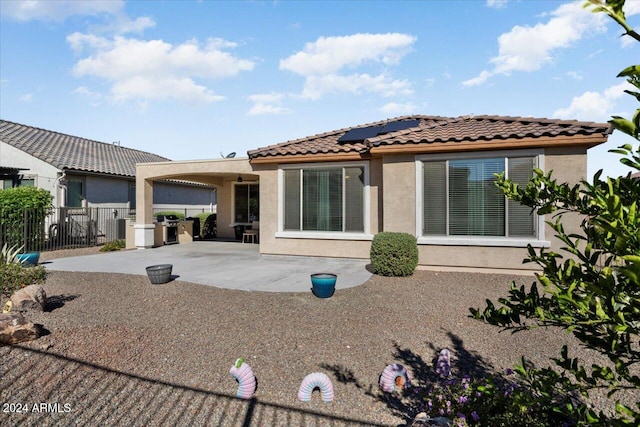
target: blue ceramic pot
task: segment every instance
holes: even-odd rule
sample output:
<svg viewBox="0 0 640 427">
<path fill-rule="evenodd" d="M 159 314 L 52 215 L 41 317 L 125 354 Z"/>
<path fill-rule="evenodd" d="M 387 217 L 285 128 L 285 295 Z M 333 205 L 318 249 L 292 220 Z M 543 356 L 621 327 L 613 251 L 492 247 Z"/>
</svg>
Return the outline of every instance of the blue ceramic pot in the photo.
<svg viewBox="0 0 640 427">
<path fill-rule="evenodd" d="M 312 289 L 314 295 L 320 298 L 329 298 L 334 294 L 335 290 L 335 286 L 337 279 L 337 275 L 329 273 L 317 273 L 311 275 Z"/>
<path fill-rule="evenodd" d="M 38 264 L 39 260 L 40 252 L 29 252 L 27 253 L 17 254 L 16 257 L 21 263 L 24 266 L 34 266 Z"/>
</svg>

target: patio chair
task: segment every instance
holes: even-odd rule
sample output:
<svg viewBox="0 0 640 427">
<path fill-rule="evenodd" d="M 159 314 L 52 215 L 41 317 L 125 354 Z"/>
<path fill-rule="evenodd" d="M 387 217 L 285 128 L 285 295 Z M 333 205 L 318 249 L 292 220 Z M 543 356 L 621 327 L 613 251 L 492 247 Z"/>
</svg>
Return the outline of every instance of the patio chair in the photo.
<svg viewBox="0 0 640 427">
<path fill-rule="evenodd" d="M 242 243 L 248 243 L 246 242 L 254 243 L 258 243 L 259 235 L 259 221 L 253 221 L 252 224 L 251 229 L 248 229 L 243 232 L 242 241 Z"/>
</svg>

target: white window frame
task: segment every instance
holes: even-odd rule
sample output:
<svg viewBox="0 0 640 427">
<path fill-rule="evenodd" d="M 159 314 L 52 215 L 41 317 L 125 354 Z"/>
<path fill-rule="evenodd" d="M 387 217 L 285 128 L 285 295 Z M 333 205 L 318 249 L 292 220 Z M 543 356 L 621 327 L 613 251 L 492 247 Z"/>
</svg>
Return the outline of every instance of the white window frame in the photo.
<svg viewBox="0 0 640 427">
<path fill-rule="evenodd" d="M 535 238 L 519 237 L 479 236 L 427 236 L 423 235 L 424 210 L 423 189 L 424 162 L 433 161 L 493 158 L 524 157 L 535 157 L 538 169 L 545 170 L 544 159 L 544 149 L 529 149 L 527 150 L 509 150 L 474 152 L 433 154 L 429 155 L 419 155 L 415 157 L 416 183 L 416 233 L 418 244 L 425 245 L 487 246 L 518 247 L 526 247 L 530 245 L 534 247 L 550 247 L 550 242 L 545 239 L 545 216 L 536 214 L 537 219 L 534 223 L 536 234 Z"/>
<path fill-rule="evenodd" d="M 370 167 L 368 161 L 356 161 L 352 162 L 306 163 L 279 165 L 278 170 L 278 230 L 275 236 L 277 238 L 312 239 L 343 240 L 372 240 L 373 236 L 370 232 Z M 306 231 L 284 230 L 284 171 L 300 169 L 306 170 L 313 169 L 336 169 L 345 167 L 363 167 L 364 179 L 363 211 L 364 231 L 360 232 L 318 231 Z"/>
</svg>

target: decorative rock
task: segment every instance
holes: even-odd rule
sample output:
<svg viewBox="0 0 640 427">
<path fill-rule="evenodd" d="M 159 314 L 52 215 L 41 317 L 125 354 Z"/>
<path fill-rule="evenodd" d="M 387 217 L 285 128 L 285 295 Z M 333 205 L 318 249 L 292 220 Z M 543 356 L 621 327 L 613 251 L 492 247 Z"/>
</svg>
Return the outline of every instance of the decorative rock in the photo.
<svg viewBox="0 0 640 427">
<path fill-rule="evenodd" d="M 12 311 L 26 311 L 31 310 L 40 311 L 44 311 L 46 300 L 46 294 L 43 288 L 38 285 L 30 285 L 13 293 L 11 297 L 12 306 Z"/>
<path fill-rule="evenodd" d="M 417 415 L 411 425 L 411 427 L 446 427 L 451 426 L 451 422 L 448 418 L 442 417 L 430 418 L 426 413 L 422 412 Z"/>
<path fill-rule="evenodd" d="M 22 342 L 34 340 L 40 337 L 40 331 L 38 327 L 18 313 L 6 313 L 4 314 L 0 314 L 0 344 L 14 344 Z"/>
</svg>

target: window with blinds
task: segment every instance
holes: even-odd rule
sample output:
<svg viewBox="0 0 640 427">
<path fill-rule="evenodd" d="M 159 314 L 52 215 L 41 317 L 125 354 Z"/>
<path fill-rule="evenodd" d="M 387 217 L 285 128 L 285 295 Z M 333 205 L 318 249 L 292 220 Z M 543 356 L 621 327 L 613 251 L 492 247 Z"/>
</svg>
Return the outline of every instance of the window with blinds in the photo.
<svg viewBox="0 0 640 427">
<path fill-rule="evenodd" d="M 287 169 L 283 171 L 284 186 L 283 227 L 285 231 L 315 231 L 350 232 L 364 232 L 364 168 L 360 166 L 351 167 L 329 168 Z"/>
<path fill-rule="evenodd" d="M 535 217 L 528 208 L 507 200 L 495 185 L 496 174 L 505 172 L 506 176 L 521 186 L 525 185 L 532 176 L 535 165 L 535 157 L 501 157 L 497 158 L 486 158 L 428 161 L 423 162 L 423 236 L 492 236 L 515 237 L 535 237 Z"/>
</svg>

